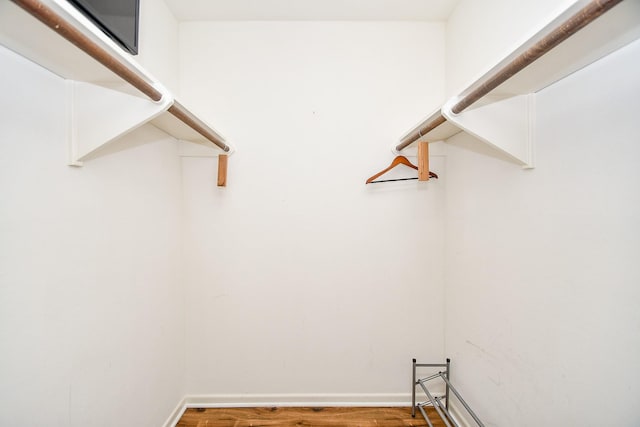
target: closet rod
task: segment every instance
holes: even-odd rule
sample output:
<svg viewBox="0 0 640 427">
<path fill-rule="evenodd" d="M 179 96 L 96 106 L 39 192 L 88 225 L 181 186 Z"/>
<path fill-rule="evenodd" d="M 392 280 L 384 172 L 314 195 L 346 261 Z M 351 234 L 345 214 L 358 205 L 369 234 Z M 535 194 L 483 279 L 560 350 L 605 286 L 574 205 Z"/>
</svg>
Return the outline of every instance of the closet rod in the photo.
<svg viewBox="0 0 640 427">
<path fill-rule="evenodd" d="M 128 66 L 84 34 L 70 22 L 50 8 L 38 0 L 11 0 L 16 4 L 57 33 L 103 65 L 108 69 L 154 101 L 159 102 L 163 96 L 140 72 Z M 173 104 L 167 111 L 204 137 L 226 152 L 230 151 L 230 147 L 210 128 L 201 120 L 193 115 L 184 107 L 175 100 Z"/>
<path fill-rule="evenodd" d="M 177 101 L 175 99 L 173 103 L 168 109 L 169 112 L 181 121 L 206 138 L 224 151 L 226 152 L 230 151 L 230 147 L 224 143 L 222 139 L 210 128 L 201 120 L 195 116 L 185 107 Z"/>
<path fill-rule="evenodd" d="M 452 107 L 452 112 L 457 115 L 542 56 L 622 1 L 623 0 L 593 0 L 568 19 L 560 24 L 556 28 L 543 38 L 479 84 Z M 396 151 L 401 151 L 430 131 L 447 121 L 441 113 L 437 113 L 420 125 L 409 135 L 402 140 L 400 144 L 396 146 Z"/>
</svg>

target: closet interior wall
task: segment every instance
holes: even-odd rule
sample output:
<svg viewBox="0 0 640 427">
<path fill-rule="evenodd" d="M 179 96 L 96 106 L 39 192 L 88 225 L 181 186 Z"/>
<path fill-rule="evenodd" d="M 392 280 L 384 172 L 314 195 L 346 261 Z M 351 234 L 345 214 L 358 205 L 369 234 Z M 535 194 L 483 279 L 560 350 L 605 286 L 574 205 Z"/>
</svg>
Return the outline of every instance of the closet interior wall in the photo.
<svg viewBox="0 0 640 427">
<path fill-rule="evenodd" d="M 110 152 L 82 169 L 66 167 L 67 139 L 64 102 L 66 87 L 64 80 L 0 46 L 0 111 L 0 285 L 0 426 L 42 425 L 57 426 L 84 425 L 161 426 L 184 395 L 184 300 L 181 285 L 181 251 L 180 162 L 175 140 L 153 127 L 142 128 L 115 142 Z M 140 61 L 173 88 L 177 86 L 177 67 L 173 67 L 177 45 L 177 23 L 163 2 L 141 1 Z"/>
<path fill-rule="evenodd" d="M 640 393 L 637 382 L 640 372 L 635 361 L 640 358 L 640 316 L 636 307 L 640 298 L 637 256 L 640 251 L 640 201 L 636 183 L 640 181 L 640 173 L 635 160 L 640 154 L 637 142 L 640 129 L 637 119 L 640 65 L 640 43 L 636 41 L 536 94 L 536 168 L 525 172 L 509 164 L 498 154 L 462 132 L 449 140 L 447 146 L 446 206 L 446 295 L 445 350 L 454 362 L 453 381 L 484 422 L 493 425 L 636 425 L 638 420 L 633 398 Z M 447 70 L 480 70 L 491 64 L 480 65 L 473 56 L 474 47 L 490 40 L 489 47 L 518 38 L 534 19 L 515 13 L 512 20 L 504 20 L 502 12 L 507 2 L 484 2 L 482 11 L 476 1 L 463 1 L 448 22 Z M 547 15 L 556 6 L 530 2 L 522 6 L 531 17 Z M 602 405 L 603 390 L 617 390 L 615 399 L 606 399 L 606 414 L 587 410 Z M 626 368 L 623 375 L 612 375 L 595 367 L 612 363 Z M 460 74 L 449 83 L 455 86 L 465 78 Z M 494 402 L 507 402 L 496 411 Z"/>
<path fill-rule="evenodd" d="M 362 179 L 372 173 L 371 165 L 388 164 L 393 154 L 382 149 L 422 116 L 425 107 L 434 108 L 444 99 L 444 23 L 273 22 L 182 23 L 180 29 L 181 96 L 205 116 L 213 117 L 243 151 L 230 158 L 229 187 L 215 190 L 215 159 L 183 158 L 187 265 L 187 389 L 190 394 L 211 395 L 209 401 L 299 401 L 310 398 L 338 401 L 409 402 L 405 362 L 417 351 L 427 360 L 443 358 L 443 185 L 411 182 L 366 187 Z M 428 344 L 415 344 L 426 323 L 432 326 Z M 444 172 L 444 164 L 435 147 L 431 169 Z"/>
</svg>

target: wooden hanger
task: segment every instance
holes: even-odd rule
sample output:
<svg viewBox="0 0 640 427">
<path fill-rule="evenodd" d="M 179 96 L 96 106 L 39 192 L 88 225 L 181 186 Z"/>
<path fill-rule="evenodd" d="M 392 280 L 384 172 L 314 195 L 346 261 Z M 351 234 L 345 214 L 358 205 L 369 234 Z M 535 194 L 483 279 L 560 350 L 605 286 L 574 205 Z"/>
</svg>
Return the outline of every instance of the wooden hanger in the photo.
<svg viewBox="0 0 640 427">
<path fill-rule="evenodd" d="M 374 181 L 379 177 L 383 175 L 392 169 L 401 164 L 409 167 L 413 169 L 418 170 L 419 168 L 411 163 L 405 156 L 396 156 L 390 165 L 390 166 L 378 173 L 367 179 L 366 184 L 374 183 L 395 181 L 412 180 L 417 180 L 419 177 L 411 178 L 406 178 L 386 180 Z M 429 177 L 438 179 L 438 176 L 434 173 L 429 170 Z"/>
</svg>

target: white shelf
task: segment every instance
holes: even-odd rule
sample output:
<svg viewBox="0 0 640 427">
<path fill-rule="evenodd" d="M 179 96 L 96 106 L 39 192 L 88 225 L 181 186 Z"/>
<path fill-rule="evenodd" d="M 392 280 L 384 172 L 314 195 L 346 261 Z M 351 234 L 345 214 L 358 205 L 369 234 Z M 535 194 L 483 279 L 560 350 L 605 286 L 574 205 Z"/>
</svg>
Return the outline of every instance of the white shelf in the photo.
<svg viewBox="0 0 640 427">
<path fill-rule="evenodd" d="M 524 52 L 529 49 L 588 4 L 589 0 L 581 0 L 576 2 L 555 19 L 545 25 L 532 37 L 481 76 L 459 95 L 449 100 L 439 109 L 400 139 L 404 141 L 427 123 L 441 116 L 447 121 L 422 136 L 414 142 L 426 140 L 431 142 L 445 140 L 462 131 L 470 134 L 506 154 L 523 167 L 534 167 L 533 138 L 535 93 L 639 38 L 640 34 L 640 0 L 624 0 L 522 70 L 491 91 L 481 99 L 459 114 L 452 113 L 453 106 Z"/>
<path fill-rule="evenodd" d="M 0 0 L 0 44 L 53 72 L 69 82 L 68 100 L 60 100 L 69 106 L 70 124 L 70 165 L 81 165 L 84 158 L 99 148 L 140 126 L 148 124 L 154 125 L 177 139 L 203 145 L 221 152 L 210 140 L 167 111 L 174 103 L 173 95 L 136 62 L 131 55 L 122 50 L 80 13 L 64 0 L 42 0 L 41 2 L 120 62 L 136 72 L 147 83 L 162 94 L 162 99 L 154 102 L 123 79 L 11 1 Z M 203 123 L 221 140 L 219 134 Z"/>
</svg>

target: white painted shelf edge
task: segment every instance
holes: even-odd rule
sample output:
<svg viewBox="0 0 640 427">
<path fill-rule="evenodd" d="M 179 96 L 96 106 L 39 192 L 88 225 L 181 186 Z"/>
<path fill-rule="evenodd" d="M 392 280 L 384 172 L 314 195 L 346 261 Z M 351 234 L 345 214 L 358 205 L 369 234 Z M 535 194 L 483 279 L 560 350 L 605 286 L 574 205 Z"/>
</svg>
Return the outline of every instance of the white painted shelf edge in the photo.
<svg viewBox="0 0 640 427">
<path fill-rule="evenodd" d="M 234 150 L 219 133 L 195 116 L 187 109 L 176 102 L 170 91 L 70 4 L 64 0 L 40 0 L 39 2 L 113 57 L 115 61 L 130 70 L 162 95 L 158 101 L 149 99 L 120 77 L 14 3 L 7 0 L 0 0 L 0 43 L 22 56 L 40 65 L 67 80 L 68 84 L 67 98 L 64 102 L 69 116 L 69 165 L 81 166 L 83 160 L 120 137 L 145 124 L 151 124 L 179 140 L 203 146 L 203 151 L 208 152 L 231 154 Z M 168 112 L 172 108 L 178 108 L 186 115 L 190 117 L 227 148 L 227 152 L 219 150 L 210 139 Z"/>
<path fill-rule="evenodd" d="M 416 135 L 430 123 L 436 123 L 435 127 L 412 142 L 427 141 L 431 142 L 444 141 L 460 132 L 464 132 L 504 153 L 516 163 L 526 168 L 534 168 L 534 153 L 535 139 L 533 131 L 535 124 L 535 93 L 639 38 L 640 34 L 640 0 L 625 0 L 620 3 L 490 92 L 470 108 L 456 115 L 452 110 L 459 101 L 485 82 L 499 70 L 533 46 L 552 31 L 587 5 L 590 0 L 579 0 L 562 10 L 517 48 L 508 54 L 497 64 L 484 73 L 459 95 L 452 98 L 400 138 L 401 143 Z M 391 151 L 399 153 L 395 146 Z"/>
</svg>

